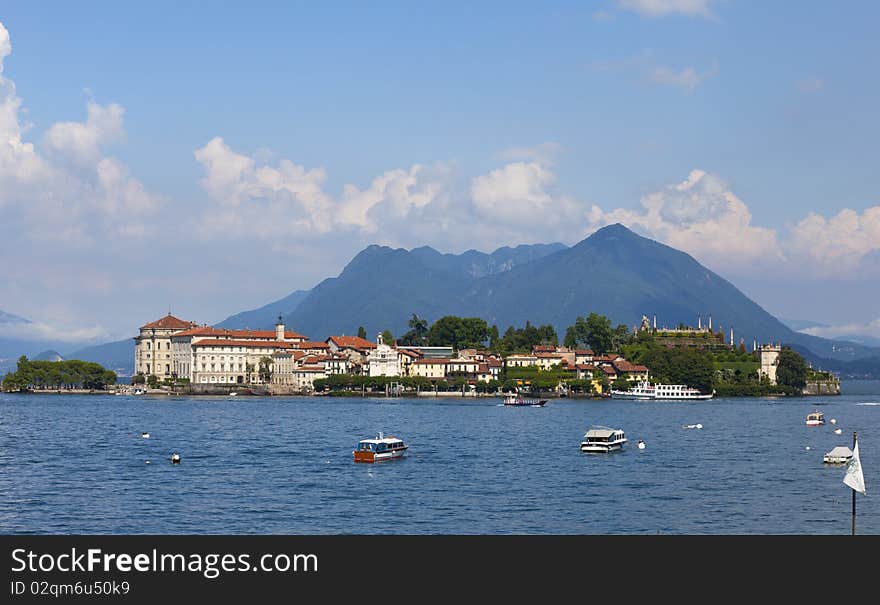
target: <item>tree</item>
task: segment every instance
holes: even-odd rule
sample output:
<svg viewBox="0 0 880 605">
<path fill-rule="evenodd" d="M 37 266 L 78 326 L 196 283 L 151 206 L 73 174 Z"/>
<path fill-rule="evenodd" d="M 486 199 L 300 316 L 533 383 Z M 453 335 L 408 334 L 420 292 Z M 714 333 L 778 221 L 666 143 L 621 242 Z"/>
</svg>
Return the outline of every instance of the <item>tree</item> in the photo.
<svg viewBox="0 0 880 605">
<path fill-rule="evenodd" d="M 489 340 L 489 346 L 492 351 L 497 351 L 500 344 L 500 338 L 499 331 L 497 325 L 493 324 L 490 329 Z"/>
<path fill-rule="evenodd" d="M 615 333 L 611 326 L 610 320 L 605 316 L 591 312 L 586 319 L 580 316 L 576 320 L 574 324 L 568 327 L 564 341 L 565 346 L 573 349 L 589 346 L 597 355 L 603 355 L 609 351 L 615 343 L 614 339 Z"/>
<path fill-rule="evenodd" d="M 387 329 L 382 332 L 382 336 L 384 344 L 391 346 L 395 345 L 394 344 L 394 338 L 392 332 Z"/>
<path fill-rule="evenodd" d="M 359 338 L 366 339 L 366 331 L 364 327 L 363 326 L 359 326 L 357 335 Z"/>
<path fill-rule="evenodd" d="M 419 318 L 417 314 L 413 313 L 411 318 L 408 323 L 410 330 L 403 335 L 399 340 L 399 344 L 413 346 L 423 346 L 427 342 L 426 338 L 428 333 L 428 323 L 426 319 Z"/>
<path fill-rule="evenodd" d="M 427 339 L 430 346 L 451 346 L 457 350 L 464 348 L 483 347 L 489 336 L 489 328 L 485 320 L 478 318 L 462 318 L 450 315 L 441 318 L 434 322 L 428 332 Z"/>
<path fill-rule="evenodd" d="M 273 363 L 272 359 L 268 357 L 264 356 L 259 361 L 259 374 L 260 380 L 264 383 L 268 383 L 271 381 L 272 371 L 271 367 Z"/>
<path fill-rule="evenodd" d="M 777 384 L 791 387 L 802 391 L 806 384 L 807 365 L 803 357 L 789 347 L 783 347 L 780 353 L 777 364 Z"/>
<path fill-rule="evenodd" d="M 621 347 L 631 342 L 632 336 L 629 331 L 629 327 L 624 324 L 618 324 L 618 326 L 614 329 L 612 337 L 612 349 L 616 351 L 620 350 Z"/>
<path fill-rule="evenodd" d="M 132 378 L 131 384 L 133 385 L 144 384 L 145 382 L 145 377 L 143 373 L 136 373 Z"/>
<path fill-rule="evenodd" d="M 614 390 L 624 391 L 628 391 L 630 388 L 630 381 L 622 374 L 617 376 L 611 385 Z"/>
<path fill-rule="evenodd" d="M 539 339 L 539 344 L 558 346 L 558 337 L 555 328 L 551 325 L 541 325 L 537 330 Z"/>
</svg>

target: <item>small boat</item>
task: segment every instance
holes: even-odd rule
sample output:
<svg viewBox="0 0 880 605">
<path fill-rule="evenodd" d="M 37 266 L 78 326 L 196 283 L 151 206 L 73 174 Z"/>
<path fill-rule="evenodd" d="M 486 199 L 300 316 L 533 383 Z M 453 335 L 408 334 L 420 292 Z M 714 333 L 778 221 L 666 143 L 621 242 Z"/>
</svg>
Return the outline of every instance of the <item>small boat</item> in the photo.
<svg viewBox="0 0 880 605">
<path fill-rule="evenodd" d="M 825 463 L 834 464 L 846 464 L 853 458 L 853 452 L 848 447 L 842 446 L 838 446 L 825 454 L 823 460 Z"/>
<path fill-rule="evenodd" d="M 136 388 L 130 393 L 133 395 L 143 395 L 146 393 L 145 389 L 140 388 Z"/>
<path fill-rule="evenodd" d="M 522 397 L 523 396 L 518 394 L 516 395 L 509 395 L 504 400 L 504 405 L 509 406 L 528 406 L 539 407 L 544 406 L 547 402 L 547 400 L 526 399 Z"/>
<path fill-rule="evenodd" d="M 614 429 L 603 426 L 593 426 L 584 434 L 584 439 L 581 443 L 581 452 L 608 452 L 620 450 L 627 441 L 623 429 Z"/>
<path fill-rule="evenodd" d="M 806 426 L 820 426 L 825 424 L 824 416 L 822 412 L 818 410 L 810 413 L 806 416 Z"/>
<path fill-rule="evenodd" d="M 237 392 L 233 391 L 228 393 L 228 396 L 237 396 Z"/>
<path fill-rule="evenodd" d="M 180 464 L 181 460 L 181 458 L 179 454 L 175 452 L 170 456 L 170 460 L 172 464 Z"/>
<path fill-rule="evenodd" d="M 638 448 L 641 449 L 645 449 L 646 446 L 643 440 L 639 439 L 641 440 L 638 440 Z"/>
<path fill-rule="evenodd" d="M 353 451 L 354 462 L 377 462 L 399 458 L 403 457 L 408 447 L 401 439 L 393 436 L 385 437 L 381 431 L 375 439 L 366 439 L 359 441 L 357 449 Z"/>
</svg>

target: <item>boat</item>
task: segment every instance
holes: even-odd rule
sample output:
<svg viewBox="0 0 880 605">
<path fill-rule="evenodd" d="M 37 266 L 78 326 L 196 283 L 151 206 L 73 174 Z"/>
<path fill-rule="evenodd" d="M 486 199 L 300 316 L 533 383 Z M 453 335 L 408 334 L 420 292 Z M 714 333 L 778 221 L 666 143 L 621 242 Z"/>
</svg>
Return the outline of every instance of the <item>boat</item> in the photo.
<svg viewBox="0 0 880 605">
<path fill-rule="evenodd" d="M 824 416 L 821 411 L 816 410 L 816 411 L 809 413 L 806 417 L 806 426 L 820 426 L 825 424 Z"/>
<path fill-rule="evenodd" d="M 823 460 L 825 463 L 834 464 L 846 464 L 853 458 L 853 452 L 848 447 L 842 446 L 837 446 L 825 454 Z"/>
<path fill-rule="evenodd" d="M 143 389 L 139 388 L 135 388 L 132 392 L 132 395 L 143 395 L 147 392 Z"/>
<path fill-rule="evenodd" d="M 401 439 L 393 436 L 385 437 L 381 431 L 375 439 L 366 439 L 359 441 L 357 449 L 353 451 L 354 462 L 377 462 L 399 458 L 403 457 L 408 447 Z"/>
<path fill-rule="evenodd" d="M 603 426 L 593 426 L 584 434 L 584 439 L 581 443 L 581 452 L 608 452 L 620 450 L 627 441 L 623 429 L 615 429 Z"/>
<path fill-rule="evenodd" d="M 611 390 L 611 397 L 615 399 L 646 400 L 707 400 L 713 398 L 715 394 L 715 390 L 710 394 L 704 394 L 694 388 L 684 385 L 662 384 L 652 384 L 648 382 L 639 382 L 627 391 Z"/>
<path fill-rule="evenodd" d="M 523 398 L 521 394 L 516 394 L 505 397 L 504 401 L 504 405 L 509 406 L 528 406 L 539 407 L 544 406 L 547 402 L 547 400 L 540 400 Z"/>
</svg>

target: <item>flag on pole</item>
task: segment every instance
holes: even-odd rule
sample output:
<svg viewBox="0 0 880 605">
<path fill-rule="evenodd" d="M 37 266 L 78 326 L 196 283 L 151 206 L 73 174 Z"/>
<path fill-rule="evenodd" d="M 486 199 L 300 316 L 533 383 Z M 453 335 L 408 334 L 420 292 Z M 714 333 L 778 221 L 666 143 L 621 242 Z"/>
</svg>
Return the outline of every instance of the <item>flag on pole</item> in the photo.
<svg viewBox="0 0 880 605">
<path fill-rule="evenodd" d="M 852 458 L 848 464 L 845 476 L 843 482 L 854 490 L 864 495 L 866 490 L 865 489 L 864 479 L 859 457 L 858 446 L 858 440 L 854 446 Z"/>
</svg>

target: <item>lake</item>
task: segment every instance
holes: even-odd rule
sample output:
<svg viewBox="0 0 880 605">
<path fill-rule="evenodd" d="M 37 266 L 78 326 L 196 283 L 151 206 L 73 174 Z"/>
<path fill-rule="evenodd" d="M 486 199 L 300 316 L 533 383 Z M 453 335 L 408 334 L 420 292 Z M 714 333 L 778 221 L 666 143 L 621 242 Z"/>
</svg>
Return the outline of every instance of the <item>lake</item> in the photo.
<svg viewBox="0 0 880 605">
<path fill-rule="evenodd" d="M 660 402 L 552 400 L 543 408 L 504 407 L 499 399 L 273 397 L 191 398 L 96 395 L 0 395 L 0 533 L 235 534 L 849 534 L 852 490 L 842 483 L 844 467 L 823 464 L 822 455 L 837 445 L 852 446 L 852 433 L 857 430 L 868 497 L 858 496 L 857 533 L 880 534 L 880 444 L 880 381 L 844 381 L 842 397 L 721 399 L 704 402 Z M 359 439 L 375 436 L 380 431 L 403 438 L 410 447 L 405 459 L 376 464 L 354 464 L 351 453 Z M 584 432 L 593 424 L 625 429 L 629 442 L 623 452 L 583 455 L 578 448 Z M 818 408 L 838 424 L 807 428 L 805 415 Z M 171 465 L 171 452 L 179 452 L 183 463 Z M 637 439 L 645 440 L 646 450 L 636 449 Z M 702 430 L 682 426 L 701 423 Z"/>
</svg>

